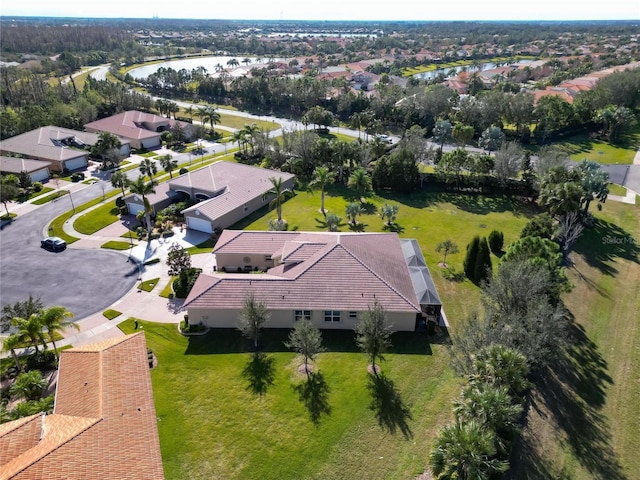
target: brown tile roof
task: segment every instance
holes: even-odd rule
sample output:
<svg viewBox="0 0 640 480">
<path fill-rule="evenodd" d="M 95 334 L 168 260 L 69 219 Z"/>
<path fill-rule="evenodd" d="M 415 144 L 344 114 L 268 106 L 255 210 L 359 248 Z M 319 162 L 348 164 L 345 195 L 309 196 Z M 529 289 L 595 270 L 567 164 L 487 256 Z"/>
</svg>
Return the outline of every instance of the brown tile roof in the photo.
<svg viewBox="0 0 640 480">
<path fill-rule="evenodd" d="M 216 254 L 233 253 L 255 253 L 281 255 L 286 259 L 300 261 L 293 265 L 280 265 L 261 275 L 229 274 L 206 275 L 202 273 L 185 302 L 184 307 L 223 309 L 240 308 L 247 294 L 253 293 L 271 309 L 285 309 L 302 308 L 316 310 L 331 308 L 339 305 L 341 309 L 366 310 L 375 297 L 390 311 L 421 311 L 397 234 L 391 233 L 338 233 L 258 232 L 244 231 L 237 233 L 224 231 L 216 248 Z"/>
<path fill-rule="evenodd" d="M 127 111 L 109 117 L 85 124 L 85 128 L 101 131 L 106 131 L 125 138 L 134 139 L 145 139 L 159 137 L 160 133 L 155 130 L 159 126 L 171 126 L 178 123 L 185 127 L 189 124 L 153 114 L 137 111 Z"/>
<path fill-rule="evenodd" d="M 8 461 L 4 456 L 0 456 L 0 479 L 81 479 L 85 480 L 113 478 L 124 479 L 164 479 L 147 356 L 146 342 L 142 333 L 63 351 L 61 356 L 54 414 L 45 417 L 37 416 L 17 424 L 13 422 L 0 431 L 0 455 L 4 454 L 3 438 L 8 434 L 16 438 L 20 431 L 24 432 L 21 448 L 13 446 L 13 452 L 19 454 Z"/>
<path fill-rule="evenodd" d="M 208 166 L 181 176 L 169 182 L 172 190 L 179 190 L 181 186 L 190 189 L 205 190 L 211 192 L 217 191 L 222 192 L 214 197 L 198 203 L 182 212 L 187 213 L 197 210 L 209 219 L 214 220 L 224 214 L 238 208 L 256 198 L 260 198 L 273 188 L 270 177 L 282 178 L 283 182 L 293 179 L 293 174 L 236 163 L 223 161 L 218 161 Z"/>
</svg>

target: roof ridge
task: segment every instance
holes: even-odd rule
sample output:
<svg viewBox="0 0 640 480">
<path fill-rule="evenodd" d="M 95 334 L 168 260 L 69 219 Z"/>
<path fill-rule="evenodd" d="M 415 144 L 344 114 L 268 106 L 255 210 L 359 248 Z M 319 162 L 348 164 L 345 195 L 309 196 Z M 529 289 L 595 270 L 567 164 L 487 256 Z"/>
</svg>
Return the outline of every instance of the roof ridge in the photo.
<svg viewBox="0 0 640 480">
<path fill-rule="evenodd" d="M 338 244 L 350 255 L 359 263 L 363 266 L 375 276 L 389 288 L 394 291 L 397 295 L 403 299 L 410 305 L 414 308 L 421 309 L 419 305 L 417 306 L 412 302 L 402 293 L 381 276 L 366 263 L 364 262 L 355 254 L 348 248 L 344 245 Z"/>
</svg>

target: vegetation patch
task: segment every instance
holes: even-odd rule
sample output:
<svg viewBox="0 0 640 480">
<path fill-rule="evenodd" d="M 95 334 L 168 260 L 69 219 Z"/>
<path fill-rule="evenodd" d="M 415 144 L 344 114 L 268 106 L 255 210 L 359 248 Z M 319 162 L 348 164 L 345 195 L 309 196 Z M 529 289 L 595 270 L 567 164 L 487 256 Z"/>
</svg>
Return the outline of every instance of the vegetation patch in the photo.
<svg viewBox="0 0 640 480">
<path fill-rule="evenodd" d="M 55 200 L 65 195 L 69 195 L 69 191 L 65 190 L 59 190 L 54 193 L 43 197 L 39 197 L 31 202 L 33 203 L 31 204 L 38 205 L 42 205 L 54 200 Z"/>
<path fill-rule="evenodd" d="M 128 242 L 114 241 L 109 241 L 100 246 L 102 247 L 100 248 L 108 249 L 117 250 L 121 251 L 130 249 L 132 245 Z"/>
<path fill-rule="evenodd" d="M 161 297 L 165 298 L 169 298 L 174 294 L 173 289 L 173 284 L 177 276 L 172 276 L 169 281 L 162 290 L 159 295 Z"/>
<path fill-rule="evenodd" d="M 153 290 L 153 289 L 157 284 L 159 280 L 159 278 L 155 278 L 153 279 L 147 280 L 140 283 L 137 288 L 144 291 L 149 292 Z"/>
<path fill-rule="evenodd" d="M 626 188 L 616 184 L 611 183 L 606 186 L 609 190 L 609 194 L 614 195 L 622 196 L 626 196 L 627 192 Z"/>
<path fill-rule="evenodd" d="M 210 238 L 205 241 L 195 246 L 190 247 L 185 250 L 191 255 L 206 253 L 211 253 L 214 247 L 217 240 L 213 239 L 214 238 Z"/>
<path fill-rule="evenodd" d="M 93 209 L 85 214 L 80 216 L 75 220 L 74 225 L 75 230 L 82 234 L 89 235 L 93 234 L 111 224 L 117 221 L 120 217 L 120 212 L 114 200 L 106 203 L 97 208 Z"/>
<path fill-rule="evenodd" d="M 103 312 L 103 316 L 105 316 L 108 320 L 112 320 L 115 318 L 116 318 L 122 314 L 123 313 L 113 309 L 108 309 Z"/>
</svg>

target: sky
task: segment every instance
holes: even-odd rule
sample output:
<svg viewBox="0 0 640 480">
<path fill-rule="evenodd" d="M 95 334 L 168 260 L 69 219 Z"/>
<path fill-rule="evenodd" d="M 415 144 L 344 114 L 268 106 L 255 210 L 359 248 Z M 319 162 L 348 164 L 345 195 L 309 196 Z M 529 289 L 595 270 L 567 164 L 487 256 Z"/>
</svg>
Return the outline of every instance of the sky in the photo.
<svg viewBox="0 0 640 480">
<path fill-rule="evenodd" d="M 107 1 L 61 2 L 46 0 L 4 1 L 0 7 L 0 16 L 43 16 L 97 18 L 150 18 L 154 16 L 162 18 L 235 19 L 258 20 L 421 20 L 426 21 L 447 20 L 640 20 L 640 2 L 636 0 L 582 0 L 531 0 L 527 1 L 509 0 L 354 0 L 347 2 L 340 0 L 246 0 L 239 3 L 217 0 L 197 0 L 186 3 L 165 0 L 111 0 Z"/>
</svg>

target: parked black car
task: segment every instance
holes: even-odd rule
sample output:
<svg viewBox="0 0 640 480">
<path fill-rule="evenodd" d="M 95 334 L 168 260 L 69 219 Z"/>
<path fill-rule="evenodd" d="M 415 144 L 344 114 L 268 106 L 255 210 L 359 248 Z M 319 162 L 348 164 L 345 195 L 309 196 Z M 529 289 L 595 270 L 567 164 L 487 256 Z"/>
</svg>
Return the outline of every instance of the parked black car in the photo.
<svg viewBox="0 0 640 480">
<path fill-rule="evenodd" d="M 62 239 L 58 237 L 47 237 L 41 241 L 41 247 L 55 252 L 64 250 L 67 246 L 66 242 Z"/>
</svg>

